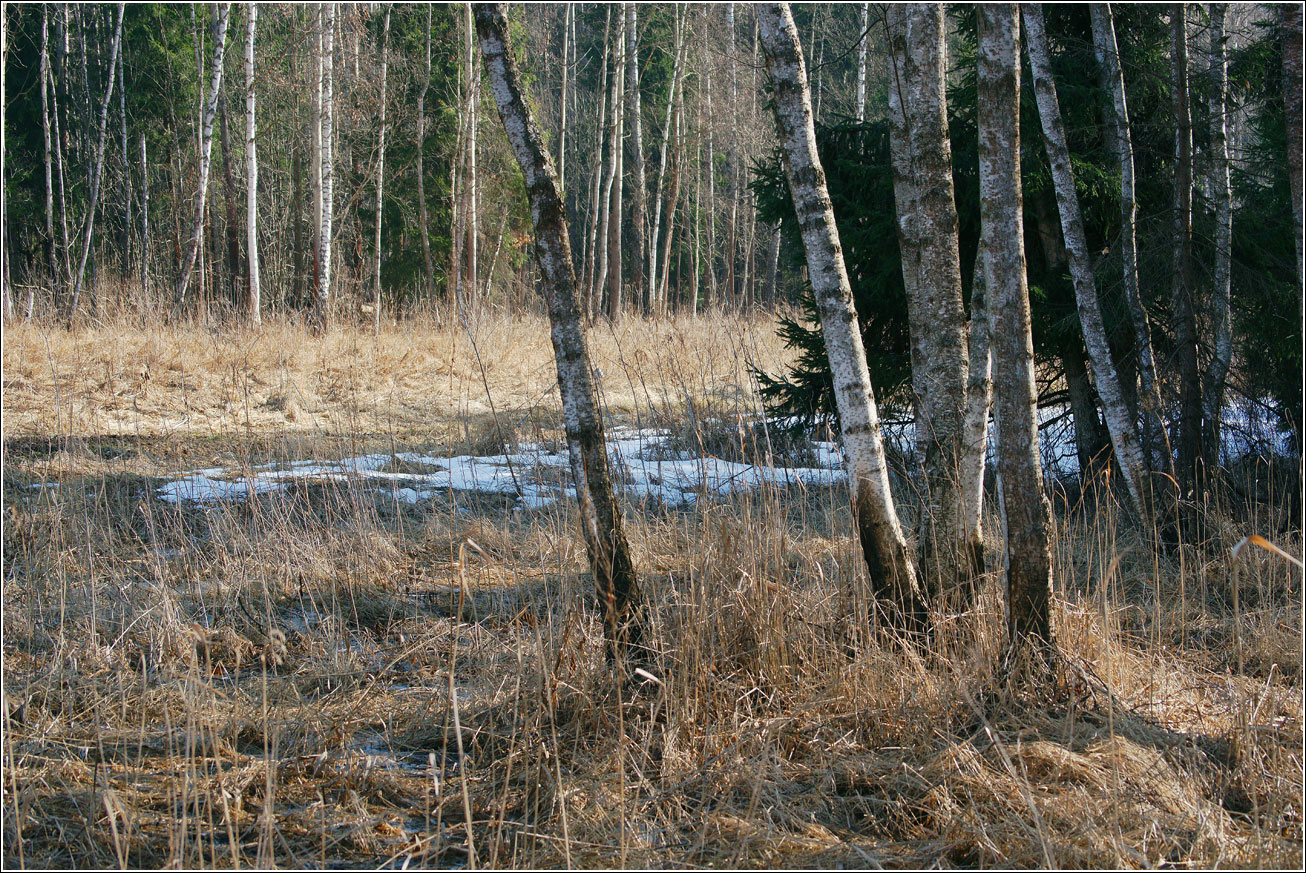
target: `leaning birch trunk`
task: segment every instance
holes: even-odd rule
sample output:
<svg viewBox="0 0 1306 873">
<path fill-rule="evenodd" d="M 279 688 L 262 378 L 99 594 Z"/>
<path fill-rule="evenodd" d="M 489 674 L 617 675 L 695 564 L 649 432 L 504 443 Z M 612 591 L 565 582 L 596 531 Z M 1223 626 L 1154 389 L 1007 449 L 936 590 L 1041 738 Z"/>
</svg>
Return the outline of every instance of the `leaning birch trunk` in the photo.
<svg viewBox="0 0 1306 873">
<path fill-rule="evenodd" d="M 833 380 L 860 540 L 879 610 L 889 624 L 916 632 L 923 629 L 926 616 L 917 588 L 915 568 L 892 501 L 878 415 L 830 198 L 816 148 L 810 93 L 800 44 L 788 3 L 756 6 L 762 46 L 773 85 L 775 122 L 784 165 L 801 232 L 812 286 L 820 310 L 822 327 Z"/>
<path fill-rule="evenodd" d="M 1026 284 L 1019 157 L 1019 59 L 1016 4 L 984 4 L 979 7 L 978 106 L 980 200 L 987 290 L 992 336 L 994 389 L 997 400 L 998 462 L 1006 524 L 1008 630 L 1012 649 L 1053 642 L 1050 614 L 1051 589 L 1050 508 L 1043 494 L 1036 413 L 1036 390 L 1029 296 Z"/>
<path fill-rule="evenodd" d="M 629 148 L 632 160 L 631 164 L 630 227 L 633 250 L 630 257 L 632 300 L 638 301 L 647 316 L 653 309 L 653 287 L 651 281 L 646 283 L 644 268 L 646 256 L 646 234 L 645 177 L 641 109 L 636 4 L 626 3 L 626 112 L 630 119 L 631 131 Z"/>
<path fill-rule="evenodd" d="M 379 332 L 381 323 L 381 278 L 382 256 L 382 224 L 385 154 L 387 126 L 387 89 L 388 49 L 391 15 L 391 6 L 387 3 L 383 27 L 381 63 L 380 124 L 376 178 L 376 217 L 374 254 L 373 299 L 374 332 Z"/>
<path fill-rule="evenodd" d="M 212 130 L 222 78 L 225 39 L 231 3 L 224 3 L 219 7 L 218 20 L 216 25 L 210 85 L 204 108 L 200 144 L 200 170 L 193 230 L 188 241 L 180 277 L 176 286 L 175 299 L 177 307 L 184 306 L 190 277 L 194 269 L 200 245 L 204 221 L 208 181 L 210 172 L 212 151 Z"/>
<path fill-rule="evenodd" d="M 1203 459 L 1206 475 L 1212 475 L 1220 460 L 1221 422 L 1225 384 L 1231 363 L 1232 347 L 1230 306 L 1231 302 L 1231 246 L 1233 217 L 1226 115 L 1227 109 L 1227 54 L 1225 46 L 1225 24 L 1227 3 L 1212 3 L 1210 10 L 1211 25 L 1209 63 L 1213 79 L 1209 105 L 1211 166 L 1211 188 L 1216 209 L 1215 256 L 1211 310 L 1214 336 L 1212 358 L 1206 373 L 1203 400 Z"/>
<path fill-rule="evenodd" d="M 576 283 L 566 221 L 554 167 L 522 93 L 519 74 L 507 41 L 506 7 L 499 4 L 476 4 L 476 19 L 482 56 L 507 137 L 522 169 L 531 206 L 541 284 L 548 307 L 571 465 L 591 567 L 605 612 L 605 631 L 610 653 L 620 656 L 626 647 L 638 641 L 632 614 L 637 594 L 635 571 L 613 490 L 602 425 L 581 318 L 576 299 Z"/>
<path fill-rule="evenodd" d="M 336 19 L 335 3 L 327 3 L 325 7 L 322 74 L 321 164 L 322 170 L 320 235 L 318 240 L 319 266 L 314 318 L 319 330 L 329 327 L 332 283 L 332 253 L 334 170 L 334 97 L 333 93 L 334 43 Z"/>
<path fill-rule="evenodd" d="M 972 277 L 968 345 L 968 361 L 965 416 L 963 422 L 959 467 L 962 504 L 962 529 L 965 539 L 972 576 L 961 589 L 966 606 L 974 599 L 977 576 L 984 572 L 986 563 L 983 526 L 984 479 L 988 444 L 989 420 L 993 400 L 991 338 L 985 279 L 984 247 L 982 241 L 976 254 Z"/>
<path fill-rule="evenodd" d="M 1133 328 L 1140 380 L 1139 403 L 1143 411 L 1142 446 L 1149 472 L 1154 469 L 1164 434 L 1159 420 L 1160 406 L 1150 329 L 1139 286 L 1135 222 L 1136 212 L 1134 160 L 1128 107 L 1110 4 L 1092 3 L 1090 9 L 1095 50 L 1104 86 L 1111 97 L 1110 140 L 1121 171 L 1121 249 L 1124 293 Z"/>
<path fill-rule="evenodd" d="M 117 20 L 110 53 L 108 84 L 99 110 L 98 135 L 86 217 L 83 224 L 82 243 L 78 269 L 76 273 L 69 313 L 69 323 L 75 317 L 90 250 L 103 167 L 108 107 L 114 86 L 114 71 L 118 62 L 125 5 L 119 2 Z M 225 31 L 227 3 L 221 15 L 221 28 Z M 211 131 L 212 114 L 206 117 Z"/>
<path fill-rule="evenodd" d="M 1070 155 L 1049 59 L 1042 5 L 1028 4 L 1023 7 L 1028 53 L 1046 150 L 1048 155 L 1085 345 L 1115 454 L 1133 506 L 1145 519 L 1150 516 L 1151 508 L 1147 486 L 1147 466 L 1133 416 L 1124 397 L 1115 365 L 1112 359 L 1098 296 L 1070 159 Z"/>
<path fill-rule="evenodd" d="M 245 52 L 246 101 L 247 234 L 248 292 L 248 317 L 251 324 L 257 326 L 261 321 L 261 297 L 258 240 L 258 221 L 257 200 L 258 174 L 256 143 L 256 97 L 254 71 L 255 45 L 258 7 L 257 3 L 247 3 L 247 26 Z"/>
<path fill-rule="evenodd" d="M 918 270 L 908 308 L 911 348 L 912 385 L 916 398 L 916 448 L 924 473 L 922 510 L 918 529 L 919 569 L 925 591 L 931 596 L 956 590 L 971 574 L 962 526 L 963 497 L 960 489 L 959 472 L 968 365 L 965 309 L 962 298 L 960 259 L 945 90 L 946 32 L 943 3 L 907 6 L 906 99 L 903 104 L 909 135 L 910 160 L 914 174 Z"/>
</svg>

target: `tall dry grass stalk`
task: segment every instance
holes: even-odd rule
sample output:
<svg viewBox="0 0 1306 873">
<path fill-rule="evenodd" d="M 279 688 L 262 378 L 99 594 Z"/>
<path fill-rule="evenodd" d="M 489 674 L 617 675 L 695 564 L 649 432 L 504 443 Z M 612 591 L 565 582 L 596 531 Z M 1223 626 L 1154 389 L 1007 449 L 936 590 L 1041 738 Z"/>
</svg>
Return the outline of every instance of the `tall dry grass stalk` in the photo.
<svg viewBox="0 0 1306 873">
<path fill-rule="evenodd" d="M 409 507 L 356 480 L 312 483 L 232 503 L 174 505 L 157 499 L 156 485 L 176 470 L 386 451 L 499 452 L 503 443 L 558 440 L 556 392 L 544 320 L 484 315 L 467 331 L 427 323 L 313 336 L 301 325 L 273 321 L 258 332 L 115 322 L 71 332 L 34 324 L 5 330 L 3 858 L 7 866 L 491 865 L 496 866 L 1259 866 L 1298 867 L 1302 861 L 1302 581 L 1300 569 L 1265 549 L 1229 550 L 1251 532 L 1300 557 L 1302 533 L 1283 514 L 1281 470 L 1248 464 L 1208 506 L 1213 542 L 1157 553 L 1103 482 L 1053 489 L 1057 525 L 1055 627 L 1064 660 L 1045 689 L 1008 684 L 1000 671 L 1002 605 L 994 571 L 969 613 L 939 616 L 928 653 L 883 646 L 865 624 L 868 591 L 842 488 L 765 487 L 674 507 L 628 502 L 629 532 L 643 578 L 652 657 L 634 681 L 613 684 L 574 515 L 565 503 L 524 511 L 502 496 L 451 492 Z M 746 425 L 760 410 L 744 361 L 775 369 L 787 358 L 768 321 L 713 318 L 593 328 L 606 411 L 619 423 L 669 429 L 678 447 L 741 458 L 766 458 L 768 434 Z"/>
</svg>

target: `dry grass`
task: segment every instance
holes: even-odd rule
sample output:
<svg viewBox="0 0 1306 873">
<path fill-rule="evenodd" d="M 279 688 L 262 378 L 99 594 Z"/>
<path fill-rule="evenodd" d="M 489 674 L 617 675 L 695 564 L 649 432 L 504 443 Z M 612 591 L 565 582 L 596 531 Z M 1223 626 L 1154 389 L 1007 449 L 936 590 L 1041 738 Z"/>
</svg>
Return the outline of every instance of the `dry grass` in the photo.
<svg viewBox="0 0 1306 873">
<path fill-rule="evenodd" d="M 568 506 L 514 512 L 503 501 L 460 494 L 406 508 L 344 483 L 202 508 L 157 500 L 157 476 L 191 466 L 252 464 L 373 449 L 477 448 L 558 436 L 548 331 L 540 319 L 484 318 L 473 334 L 431 325 L 313 337 L 299 327 L 274 322 L 258 334 L 116 324 L 72 333 L 31 325 L 4 333 L 4 862 L 8 866 L 376 866 L 388 863 L 499 866 L 1298 866 L 1302 863 L 1302 573 L 1268 552 L 1228 553 L 1242 534 L 1260 531 L 1300 556 L 1301 531 L 1283 531 L 1271 505 L 1227 506 L 1216 547 L 1157 554 L 1111 503 L 1058 505 L 1056 629 L 1065 659 L 1038 693 L 1002 681 L 999 592 L 989 584 L 972 612 L 944 620 L 926 657 L 882 645 L 863 625 L 866 585 L 841 489 L 770 489 L 672 511 L 629 506 L 627 518 L 644 582 L 654 681 L 614 681 L 605 662 L 580 539 Z M 785 357 L 767 322 L 708 318 L 662 325 L 635 321 L 591 334 L 607 407 L 616 422 L 661 425 L 715 446 L 714 423 L 758 409 L 743 360 L 774 369 Z"/>
</svg>

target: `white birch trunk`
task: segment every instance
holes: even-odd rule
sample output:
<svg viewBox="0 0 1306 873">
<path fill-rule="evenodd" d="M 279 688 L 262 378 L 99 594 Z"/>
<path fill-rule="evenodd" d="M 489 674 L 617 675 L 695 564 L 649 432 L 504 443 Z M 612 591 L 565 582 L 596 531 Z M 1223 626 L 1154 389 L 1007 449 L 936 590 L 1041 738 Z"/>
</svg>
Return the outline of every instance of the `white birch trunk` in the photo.
<svg viewBox="0 0 1306 873">
<path fill-rule="evenodd" d="M 256 139 L 255 47 L 258 7 L 256 3 L 248 3 L 245 54 L 246 104 L 246 132 L 247 214 L 246 218 L 248 278 L 248 317 L 251 324 L 256 326 L 261 323 L 261 291 L 258 237 L 258 214 L 257 203 L 258 173 Z"/>
<path fill-rule="evenodd" d="M 474 27 L 471 3 L 465 5 L 466 15 L 466 33 L 465 54 L 466 76 L 465 104 L 467 115 L 467 173 L 464 190 L 467 205 L 464 217 L 465 233 L 466 276 L 463 285 L 468 305 L 474 304 L 475 293 L 478 282 L 478 214 L 477 191 L 477 139 L 479 92 L 479 74 L 476 67 L 473 33 Z"/>
<path fill-rule="evenodd" d="M 576 284 L 566 221 L 554 167 L 522 93 L 519 75 L 507 39 L 506 9 L 502 4 L 477 4 L 476 18 L 481 50 L 506 136 L 522 169 L 531 206 L 541 284 L 548 307 L 571 465 L 590 561 L 605 614 L 605 629 L 610 651 L 619 656 L 625 647 L 636 642 L 636 629 L 631 623 L 638 583 L 612 487 L 603 429 L 581 317 L 576 300 Z"/>
<path fill-rule="evenodd" d="M 332 236 L 334 224 L 333 207 L 334 181 L 334 49 L 336 22 L 336 10 L 334 2 L 325 5 L 325 20 L 322 59 L 322 100 L 321 163 L 322 170 L 321 219 L 318 243 L 319 259 L 318 284 L 316 290 L 315 319 L 320 330 L 329 326 L 332 285 Z"/>
<path fill-rule="evenodd" d="M 980 194 L 987 296 L 990 312 L 998 431 L 998 463 L 1006 525 L 1008 631 L 1012 648 L 1052 644 L 1050 612 L 1051 593 L 1050 508 L 1043 494 L 1036 412 L 1036 391 L 1029 297 L 1025 274 L 1019 148 L 1019 59 L 1016 4 L 984 4 L 979 7 L 978 103 Z"/>
<path fill-rule="evenodd" d="M 866 88 L 869 28 L 869 2 L 862 2 L 860 19 L 861 27 L 861 35 L 860 39 L 856 99 L 856 116 L 859 123 L 864 122 L 865 118 Z"/>
<path fill-rule="evenodd" d="M 631 292 L 633 300 L 638 301 L 646 315 L 653 311 L 653 286 L 650 280 L 646 285 L 645 268 L 647 235 L 646 230 L 646 184 L 643 148 L 636 3 L 626 3 L 626 112 L 630 119 L 631 186 L 631 214 L 630 225 L 633 247 L 630 257 L 631 269 Z"/>
<path fill-rule="evenodd" d="M 1066 135 L 1053 79 L 1041 6 L 1030 4 L 1023 7 L 1028 52 L 1046 151 L 1048 156 L 1086 350 L 1116 457 L 1133 507 L 1146 518 L 1151 510 L 1147 485 L 1147 466 L 1133 416 L 1128 407 L 1110 351 L 1080 209 Z"/>
<path fill-rule="evenodd" d="M 1142 444 L 1149 471 L 1154 468 L 1162 431 L 1159 421 L 1159 400 L 1150 328 L 1139 285 L 1135 223 L 1136 207 L 1134 161 L 1128 107 L 1110 4 L 1092 3 L 1090 7 L 1095 50 L 1105 87 L 1111 98 L 1111 143 L 1121 171 L 1121 238 L 1123 281 L 1126 300 L 1133 326 L 1140 378 L 1139 404 L 1143 411 Z"/>
<path fill-rule="evenodd" d="M 668 101 L 659 150 L 659 162 L 652 220 L 650 224 L 651 242 L 649 248 L 648 280 L 651 288 L 658 288 L 658 245 L 663 208 L 664 186 L 667 168 L 673 111 L 677 93 L 680 84 L 684 50 L 684 42 L 679 8 L 676 9 L 673 66 Z"/>
<path fill-rule="evenodd" d="M 920 631 L 926 618 L 917 588 L 916 573 L 892 500 L 878 414 L 832 208 L 816 146 L 809 86 L 798 35 L 787 3 L 758 5 L 757 10 L 761 42 L 774 89 L 774 112 L 781 153 L 804 244 L 812 287 L 821 313 L 821 321 L 833 381 L 861 544 L 880 610 L 889 623 Z"/>
<path fill-rule="evenodd" d="M 425 73 L 419 93 L 417 127 L 417 150 L 416 165 L 421 239 L 425 273 L 425 290 L 429 301 L 432 295 L 434 272 L 429 239 L 429 222 L 425 186 L 424 162 L 425 142 L 426 101 L 429 89 L 431 73 L 431 44 L 432 6 L 427 4 L 427 16 L 425 30 Z M 456 275 L 458 263 L 454 263 Z"/>
<path fill-rule="evenodd" d="M 387 84 L 388 62 L 388 49 L 391 15 L 391 6 L 387 3 L 385 13 L 382 38 L 381 63 L 380 125 L 378 148 L 378 158 L 376 174 L 376 218 L 374 248 L 373 301 L 374 332 L 380 331 L 382 298 L 381 291 L 383 203 L 385 154 L 387 129 L 387 105 L 388 99 Z"/>
<path fill-rule="evenodd" d="M 75 317 L 90 250 L 103 170 L 108 108 L 114 86 L 114 70 L 118 63 L 125 4 L 119 3 L 114 35 L 110 53 L 108 84 L 99 110 L 98 131 L 87 211 L 83 226 L 81 253 L 75 278 L 69 316 L 69 322 Z M 222 19 L 225 30 L 225 11 Z"/>
<path fill-rule="evenodd" d="M 42 3 L 42 25 L 40 67 L 42 118 L 45 191 L 45 222 L 46 244 L 49 272 L 50 290 L 53 294 L 60 281 L 61 271 L 58 265 L 58 256 L 54 225 L 54 191 L 51 134 L 51 124 L 49 108 L 49 92 L 52 86 L 49 53 L 48 15 L 46 8 Z M 31 319 L 33 305 L 29 301 L 26 318 Z"/>
<path fill-rule="evenodd" d="M 207 200 L 207 189 L 211 166 L 212 148 L 212 130 L 222 80 L 226 33 L 231 3 L 220 4 L 215 31 L 216 40 L 213 49 L 210 83 L 206 100 L 203 106 L 202 123 L 200 129 L 200 170 L 193 230 L 187 242 L 180 277 L 176 287 L 175 300 L 178 307 L 185 306 L 190 278 L 200 251 Z"/>
</svg>

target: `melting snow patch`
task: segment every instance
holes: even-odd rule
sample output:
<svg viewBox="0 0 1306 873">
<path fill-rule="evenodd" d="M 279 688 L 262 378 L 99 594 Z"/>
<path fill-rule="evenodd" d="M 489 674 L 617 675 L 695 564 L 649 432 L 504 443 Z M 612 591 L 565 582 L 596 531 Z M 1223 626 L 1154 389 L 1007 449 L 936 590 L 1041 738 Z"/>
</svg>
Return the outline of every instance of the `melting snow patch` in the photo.
<svg viewBox="0 0 1306 873">
<path fill-rule="evenodd" d="M 514 496 L 519 509 L 539 509 L 560 499 L 575 498 L 575 489 L 564 482 L 569 473 L 568 452 L 537 443 L 521 445 L 514 454 L 437 457 L 418 453 L 372 454 L 332 461 L 311 460 L 260 466 L 245 471 L 214 468 L 181 473 L 158 489 L 160 498 L 173 503 L 237 501 L 255 494 L 283 492 L 294 482 L 347 482 L 385 494 L 402 503 L 415 504 L 447 490 Z M 700 492 L 721 496 L 763 485 L 828 485 L 845 479 L 841 457 L 834 443 L 813 443 L 818 467 L 796 468 L 749 464 L 681 453 L 673 458 L 668 446 L 670 435 L 666 430 L 614 428 L 608 447 L 615 482 L 631 496 L 675 506 L 696 502 Z M 395 472 L 393 468 L 422 469 L 427 472 Z"/>
</svg>

